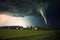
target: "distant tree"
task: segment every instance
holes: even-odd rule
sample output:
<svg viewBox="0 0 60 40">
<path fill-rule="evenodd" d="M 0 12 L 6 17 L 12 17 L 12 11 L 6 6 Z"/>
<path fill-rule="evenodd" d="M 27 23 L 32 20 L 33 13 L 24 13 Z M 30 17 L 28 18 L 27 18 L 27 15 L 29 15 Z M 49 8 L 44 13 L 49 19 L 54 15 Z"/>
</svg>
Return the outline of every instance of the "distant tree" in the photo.
<svg viewBox="0 0 60 40">
<path fill-rule="evenodd" d="M 29 28 L 29 26 L 26 27 Z"/>
<path fill-rule="evenodd" d="M 30 29 L 33 30 L 33 28 L 34 27 L 30 26 Z"/>
<path fill-rule="evenodd" d="M 27 25 L 27 29 L 30 29 L 29 25 L 28 27 Z"/>
</svg>

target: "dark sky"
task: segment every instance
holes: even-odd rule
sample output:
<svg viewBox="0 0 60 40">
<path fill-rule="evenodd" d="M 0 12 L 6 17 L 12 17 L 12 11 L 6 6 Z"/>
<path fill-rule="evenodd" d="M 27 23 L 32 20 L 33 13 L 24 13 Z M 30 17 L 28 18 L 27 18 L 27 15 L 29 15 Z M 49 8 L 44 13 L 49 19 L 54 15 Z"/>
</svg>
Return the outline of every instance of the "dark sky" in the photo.
<svg viewBox="0 0 60 40">
<path fill-rule="evenodd" d="M 59 27 L 60 29 L 60 2 L 59 1 L 55 1 L 50 3 L 49 4 L 48 8 L 46 12 L 48 21 L 49 21 L 49 24 L 56 26 L 54 27 Z"/>
<path fill-rule="evenodd" d="M 50 1 L 46 0 L 0 0 L 0 12 L 9 12 L 9 16 L 10 15 L 18 17 L 31 16 L 35 16 L 36 17 L 40 20 L 38 24 L 41 24 L 45 22 L 39 23 L 42 22 L 40 21 L 44 19 L 42 18 L 41 14 L 38 13 L 36 9 L 39 4 L 40 6 L 40 3 L 48 3 L 48 6 L 45 13 L 46 13 L 47 21 L 48 21 L 48 25 L 55 26 L 55 27 L 59 27 L 60 25 L 60 10 L 59 12 L 60 8 L 60 2 L 56 0 L 48 0 Z M 32 20 L 34 19 L 32 18 L 31 18 Z M 34 20 L 34 22 L 35 22 L 35 21 Z"/>
</svg>

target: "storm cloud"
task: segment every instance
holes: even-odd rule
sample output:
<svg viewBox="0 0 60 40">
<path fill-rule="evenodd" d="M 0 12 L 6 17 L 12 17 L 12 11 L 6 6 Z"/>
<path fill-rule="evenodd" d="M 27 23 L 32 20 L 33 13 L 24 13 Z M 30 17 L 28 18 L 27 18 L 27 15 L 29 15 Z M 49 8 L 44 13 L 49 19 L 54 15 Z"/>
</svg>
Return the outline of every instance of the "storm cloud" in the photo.
<svg viewBox="0 0 60 40">
<path fill-rule="evenodd" d="M 60 18 L 58 17 L 59 15 L 57 14 L 59 11 L 58 10 L 60 8 L 58 7 L 59 2 L 57 2 L 55 0 L 52 1 L 52 0 L 0 0 L 0 16 L 2 14 L 4 15 L 5 14 L 5 15 L 13 16 L 13 17 L 17 17 L 18 18 L 18 17 L 22 17 L 25 18 L 26 16 L 28 17 L 26 20 L 30 20 L 30 22 L 32 22 L 31 24 L 34 24 L 35 21 L 36 21 L 36 19 L 39 19 L 39 20 L 37 20 L 37 21 L 39 21 L 37 24 L 39 23 L 39 26 L 41 24 L 42 25 L 42 23 L 44 24 L 44 21 L 42 22 L 42 20 L 45 20 L 45 23 L 48 23 L 48 24 L 54 25 L 55 22 L 57 22 L 57 19 L 55 17 L 56 17 L 55 14 L 58 15 L 57 17 Z M 49 5 L 45 5 L 45 3 Z M 33 21 L 35 19 L 34 23 Z M 44 13 L 43 15 L 42 13 Z M 42 16 L 44 16 L 44 18 Z M 54 18 L 55 18 L 55 21 Z M 42 11 L 42 10 L 44 10 Z M 54 15 L 52 16 L 52 15 Z M 29 18 L 31 18 L 29 19 Z M 46 21 L 47 20 L 47 22 Z M 59 22 L 58 23 L 59 24 Z M 58 8 L 58 9 L 57 9 Z M 54 9 L 55 9 L 55 10 Z M 56 9 L 57 9 L 57 10 Z M 40 21 L 39 20 L 40 20 Z M 53 23 L 52 23 L 53 22 Z M 56 24 L 57 24 L 57 23 Z"/>
<path fill-rule="evenodd" d="M 4 1 L 0 1 L 0 12 L 3 12 L 1 11 L 5 12 L 9 12 L 9 15 L 16 16 L 23 16 L 21 17 L 25 16 L 29 15 L 27 16 L 32 15 L 38 15 L 36 14 L 38 13 L 36 9 L 37 7 L 38 6 L 39 6 L 42 1 L 36 0 L 16 0 L 18 1 L 14 0 L 8 0 L 10 1 L 6 0 Z M 32 12 L 35 10 L 36 10 L 37 13 L 35 13 Z"/>
</svg>

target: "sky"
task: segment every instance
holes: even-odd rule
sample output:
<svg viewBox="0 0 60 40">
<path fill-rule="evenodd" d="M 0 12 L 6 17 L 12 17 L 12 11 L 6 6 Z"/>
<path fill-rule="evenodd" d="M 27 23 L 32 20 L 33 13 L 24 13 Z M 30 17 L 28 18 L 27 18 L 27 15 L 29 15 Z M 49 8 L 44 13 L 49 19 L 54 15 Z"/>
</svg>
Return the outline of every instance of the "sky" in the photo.
<svg viewBox="0 0 60 40">
<path fill-rule="evenodd" d="M 60 14 L 59 9 L 60 6 L 59 3 L 60 5 L 59 1 L 49 0 L 50 1 L 46 0 L 0 0 L 0 26 L 11 25 L 18 25 L 26 27 L 27 26 L 39 26 L 40 27 L 44 25 L 44 24 L 48 24 L 50 26 L 59 27 L 60 25 L 60 21 L 58 20 L 60 20 L 59 16 L 60 18 L 59 12 Z"/>
</svg>

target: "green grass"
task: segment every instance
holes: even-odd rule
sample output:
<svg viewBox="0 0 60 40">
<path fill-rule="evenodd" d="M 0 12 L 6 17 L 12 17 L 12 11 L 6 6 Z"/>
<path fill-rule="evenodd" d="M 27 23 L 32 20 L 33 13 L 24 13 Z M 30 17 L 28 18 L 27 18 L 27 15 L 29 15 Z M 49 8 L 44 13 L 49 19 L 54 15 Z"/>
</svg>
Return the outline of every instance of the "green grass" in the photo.
<svg viewBox="0 0 60 40">
<path fill-rule="evenodd" d="M 39 40 L 45 38 L 47 38 L 53 35 L 54 33 L 54 31 L 41 30 L 0 30 L 0 39 L 7 40 Z"/>
</svg>

